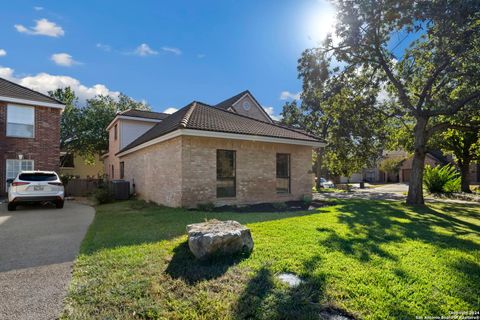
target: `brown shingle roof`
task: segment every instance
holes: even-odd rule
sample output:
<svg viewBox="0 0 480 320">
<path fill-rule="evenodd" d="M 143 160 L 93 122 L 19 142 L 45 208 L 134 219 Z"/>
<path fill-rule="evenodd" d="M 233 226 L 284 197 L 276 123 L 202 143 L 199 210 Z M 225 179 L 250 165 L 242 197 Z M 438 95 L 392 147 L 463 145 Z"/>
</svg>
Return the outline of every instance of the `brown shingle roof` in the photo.
<svg viewBox="0 0 480 320">
<path fill-rule="evenodd" d="M 164 113 L 142 110 L 134 109 L 130 109 L 119 113 L 122 115 L 132 117 L 137 117 L 142 118 L 153 119 L 162 120 L 171 115 L 169 114 Z"/>
<path fill-rule="evenodd" d="M 33 101 L 50 103 L 57 104 L 64 104 L 57 100 L 39 92 L 30 89 L 0 77 L 0 96 L 19 99 L 29 100 Z"/>
<path fill-rule="evenodd" d="M 121 150 L 120 153 L 138 146 L 151 140 L 159 137 L 177 129 L 190 129 L 219 132 L 268 137 L 315 142 L 322 142 L 322 140 L 309 134 L 303 133 L 281 126 L 262 121 L 210 106 L 206 104 L 198 102 L 193 102 L 169 116 Z"/>
</svg>

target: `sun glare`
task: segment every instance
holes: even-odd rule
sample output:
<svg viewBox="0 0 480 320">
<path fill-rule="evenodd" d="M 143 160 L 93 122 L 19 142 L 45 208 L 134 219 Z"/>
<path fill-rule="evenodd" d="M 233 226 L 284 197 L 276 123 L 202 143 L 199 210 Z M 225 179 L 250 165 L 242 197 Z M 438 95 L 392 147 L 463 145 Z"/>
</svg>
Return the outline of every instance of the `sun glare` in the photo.
<svg viewBox="0 0 480 320">
<path fill-rule="evenodd" d="M 305 19 L 306 34 L 309 40 L 317 43 L 322 42 L 326 38 L 328 34 L 333 32 L 336 23 L 335 12 L 333 8 L 329 4 L 323 3 L 322 4 L 313 9 L 308 13 Z"/>
</svg>

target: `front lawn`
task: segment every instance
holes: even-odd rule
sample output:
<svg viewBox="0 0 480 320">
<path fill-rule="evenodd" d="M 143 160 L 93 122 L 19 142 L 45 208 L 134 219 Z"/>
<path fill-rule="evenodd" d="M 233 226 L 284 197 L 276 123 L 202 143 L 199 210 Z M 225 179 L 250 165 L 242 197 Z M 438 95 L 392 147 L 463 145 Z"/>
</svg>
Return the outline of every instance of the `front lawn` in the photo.
<svg viewBox="0 0 480 320">
<path fill-rule="evenodd" d="M 428 208 L 416 209 L 408 208 L 398 202 L 388 202 L 357 200 L 338 200 L 334 206 L 321 208 L 314 212 L 292 213 L 210 213 L 158 207 L 138 201 L 121 202 L 97 207 L 97 214 L 81 247 L 81 254 L 77 259 L 63 317 L 76 319 L 318 319 L 318 312 L 327 307 L 342 311 L 357 318 L 374 319 L 413 319 L 417 316 L 448 316 L 451 311 L 480 311 L 480 210 L 479 205 L 430 203 Z M 233 219 L 248 225 L 251 229 L 255 244 L 253 253 L 249 256 L 242 256 L 205 262 L 197 262 L 189 252 L 185 230 L 186 224 L 212 218 L 222 220 Z M 305 282 L 294 290 L 278 282 L 274 275 L 283 271 L 297 273 Z"/>
</svg>

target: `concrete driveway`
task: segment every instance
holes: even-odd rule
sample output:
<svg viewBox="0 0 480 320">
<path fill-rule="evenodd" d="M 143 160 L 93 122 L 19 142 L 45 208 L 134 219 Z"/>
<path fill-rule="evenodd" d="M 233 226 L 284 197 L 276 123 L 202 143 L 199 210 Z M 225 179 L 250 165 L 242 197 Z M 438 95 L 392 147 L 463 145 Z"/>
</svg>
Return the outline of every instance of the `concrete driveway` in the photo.
<svg viewBox="0 0 480 320">
<path fill-rule="evenodd" d="M 70 202 L 66 202 L 63 209 L 33 206 L 27 207 L 18 207 L 17 211 L 8 212 L 5 203 L 0 205 L 0 319 L 56 319 L 61 311 L 71 276 L 71 268 L 87 229 L 94 216 L 94 209 L 88 206 Z"/>
</svg>

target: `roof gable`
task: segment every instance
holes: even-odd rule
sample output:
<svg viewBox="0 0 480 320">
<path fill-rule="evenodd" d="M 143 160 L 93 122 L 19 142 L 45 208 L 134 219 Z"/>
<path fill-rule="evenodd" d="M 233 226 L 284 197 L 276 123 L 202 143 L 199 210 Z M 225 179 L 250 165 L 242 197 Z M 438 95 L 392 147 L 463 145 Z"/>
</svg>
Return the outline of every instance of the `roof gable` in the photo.
<svg viewBox="0 0 480 320">
<path fill-rule="evenodd" d="M 273 121 L 266 111 L 263 108 L 249 90 L 245 90 L 238 94 L 215 105 L 216 109 L 217 108 L 234 112 L 259 120 L 268 122 L 273 123 Z M 253 102 L 252 108 L 254 108 L 258 111 L 251 110 L 245 111 L 241 105 L 241 103 L 247 99 Z"/>
</svg>

